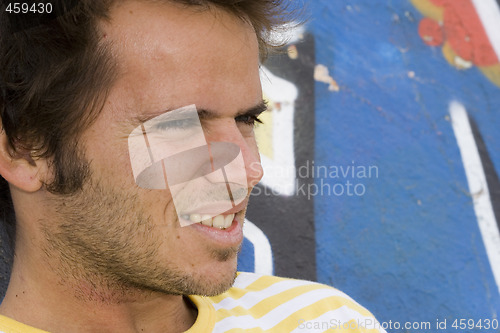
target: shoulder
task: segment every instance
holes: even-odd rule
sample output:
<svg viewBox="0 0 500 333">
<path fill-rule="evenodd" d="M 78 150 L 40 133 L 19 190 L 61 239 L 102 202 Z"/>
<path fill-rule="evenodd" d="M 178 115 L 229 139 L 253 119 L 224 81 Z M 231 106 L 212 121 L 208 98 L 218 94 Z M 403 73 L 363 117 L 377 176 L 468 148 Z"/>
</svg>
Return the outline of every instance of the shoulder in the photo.
<svg viewBox="0 0 500 333">
<path fill-rule="evenodd" d="M 326 285 L 309 281 L 261 275 L 250 273 L 239 273 L 232 288 L 225 293 L 211 298 L 215 309 L 222 322 L 230 323 L 236 318 L 240 325 L 245 320 L 249 329 L 258 327 L 264 330 L 270 329 L 277 332 L 291 332 L 295 330 L 299 332 L 322 332 L 329 329 L 344 329 L 350 327 L 346 332 L 385 332 L 380 327 L 371 313 L 343 292 Z"/>
<path fill-rule="evenodd" d="M 1 315 L 0 316 L 0 333 L 48 333 L 48 332 L 37 329 L 21 323 L 16 321 L 15 320 L 5 316 Z"/>
</svg>

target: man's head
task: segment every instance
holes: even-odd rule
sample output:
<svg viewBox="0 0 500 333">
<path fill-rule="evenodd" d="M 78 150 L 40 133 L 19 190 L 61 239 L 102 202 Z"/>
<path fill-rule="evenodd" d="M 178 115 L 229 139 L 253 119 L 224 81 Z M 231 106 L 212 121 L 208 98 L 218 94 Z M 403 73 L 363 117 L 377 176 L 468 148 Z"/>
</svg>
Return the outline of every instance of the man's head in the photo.
<svg viewBox="0 0 500 333">
<path fill-rule="evenodd" d="M 78 164 L 78 151 L 75 146 L 81 133 L 97 116 L 118 72 L 116 55 L 111 47 L 112 43 L 103 32 L 102 24 L 111 20 L 110 15 L 111 9 L 124 2 L 111 0 L 95 1 L 83 0 L 65 9 L 65 1 L 52 1 L 63 13 L 56 19 L 18 32 L 17 18 L 1 10 L 0 31 L 0 113 L 3 128 L 12 152 L 33 157 L 49 157 L 53 160 L 54 178 L 48 185 L 48 190 L 55 193 L 71 193 L 80 188 L 85 176 L 88 172 L 84 166 Z M 253 26 L 257 37 L 261 59 L 265 57 L 270 46 L 267 38 L 272 30 L 281 24 L 284 14 L 281 1 L 262 0 L 258 1 L 182 0 L 146 0 L 141 3 L 174 4 L 200 12 L 224 10 Z"/>
<path fill-rule="evenodd" d="M 81 297 L 97 298 L 106 296 L 92 294 L 97 289 L 106 289 L 118 296 L 131 288 L 170 293 L 216 294 L 229 287 L 233 280 L 246 202 L 223 215 L 235 214 L 235 223 L 225 231 L 198 225 L 180 228 L 169 190 L 161 191 L 142 189 L 135 184 L 131 169 L 127 141 L 129 133 L 143 122 L 167 111 L 194 104 L 205 113 L 201 120 L 207 142 L 226 141 L 238 145 L 243 155 L 249 188 L 256 184 L 262 173 L 252 128 L 253 113 L 262 103 L 259 75 L 259 61 L 266 49 L 265 37 L 278 22 L 279 1 L 81 1 L 77 6 L 55 20 L 9 35 L 9 20 L 2 19 L 0 61 L 0 110 L 3 126 L 0 154 L 0 173 L 9 182 L 18 225 L 24 229 L 16 237 L 30 237 L 31 248 L 24 242 L 15 249 L 26 254 L 36 250 L 38 244 L 47 262 L 60 276 L 71 277 Z"/>
</svg>

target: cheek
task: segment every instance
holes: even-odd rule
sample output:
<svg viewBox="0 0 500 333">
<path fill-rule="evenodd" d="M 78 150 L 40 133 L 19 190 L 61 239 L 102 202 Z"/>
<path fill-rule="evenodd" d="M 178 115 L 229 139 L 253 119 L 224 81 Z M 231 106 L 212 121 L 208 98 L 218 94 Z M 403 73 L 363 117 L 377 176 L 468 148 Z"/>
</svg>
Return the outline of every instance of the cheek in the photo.
<svg viewBox="0 0 500 333">
<path fill-rule="evenodd" d="M 106 116 L 98 119 L 86 133 L 82 137 L 82 142 L 84 143 L 86 159 L 91 163 L 92 172 L 97 174 L 104 179 L 116 182 L 116 178 L 120 179 L 119 183 L 126 184 L 134 183 L 134 179 L 129 155 L 128 136 L 124 134 L 122 130 L 113 125 L 112 120 L 108 120 Z"/>
<path fill-rule="evenodd" d="M 88 157 L 91 162 L 91 168 L 93 173 L 94 173 L 102 179 L 108 181 L 118 187 L 128 188 L 137 186 L 134 178 L 131 164 L 128 150 L 128 146 L 113 147 L 114 145 L 107 145 L 103 142 L 100 150 Z"/>
</svg>

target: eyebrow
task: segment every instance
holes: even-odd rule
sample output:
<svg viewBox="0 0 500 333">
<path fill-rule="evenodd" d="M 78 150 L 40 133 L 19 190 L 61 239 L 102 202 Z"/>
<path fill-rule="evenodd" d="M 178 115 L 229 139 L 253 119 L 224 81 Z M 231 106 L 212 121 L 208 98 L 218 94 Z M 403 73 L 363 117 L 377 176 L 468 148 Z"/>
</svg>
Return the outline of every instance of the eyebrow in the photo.
<svg viewBox="0 0 500 333">
<path fill-rule="evenodd" d="M 257 116 L 264 112 L 268 109 L 268 105 L 266 101 L 262 99 L 259 103 L 247 109 L 241 110 L 235 115 L 235 119 L 236 117 L 252 115 Z M 207 120 L 217 118 L 220 116 L 215 112 L 211 110 L 205 109 L 201 108 L 203 109 L 197 109 L 198 115 L 201 121 L 202 120 Z"/>
<path fill-rule="evenodd" d="M 257 116 L 264 112 L 268 110 L 268 103 L 263 99 L 257 104 L 247 109 L 240 110 L 234 117 L 247 116 L 252 115 Z M 214 111 L 209 109 L 201 108 L 197 108 L 197 112 L 200 120 L 206 120 L 215 119 L 221 116 Z M 176 110 L 178 108 L 174 108 L 165 110 L 160 113 L 155 112 L 154 114 L 141 115 L 134 118 L 134 122 L 141 124 L 146 122 L 164 113 Z"/>
</svg>

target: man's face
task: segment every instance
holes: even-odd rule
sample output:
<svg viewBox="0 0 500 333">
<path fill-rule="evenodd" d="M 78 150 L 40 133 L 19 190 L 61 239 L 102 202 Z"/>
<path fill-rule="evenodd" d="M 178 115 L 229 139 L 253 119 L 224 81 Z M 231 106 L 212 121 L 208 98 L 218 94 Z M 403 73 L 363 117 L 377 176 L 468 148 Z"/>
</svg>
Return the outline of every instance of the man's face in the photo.
<svg viewBox="0 0 500 333">
<path fill-rule="evenodd" d="M 52 198 L 57 223 L 44 227 L 51 243 L 49 250 L 63 252 L 67 262 L 61 269 L 70 269 L 70 261 L 81 263 L 81 270 L 89 273 L 84 277 L 98 279 L 92 283 L 104 283 L 112 288 L 121 285 L 174 293 L 217 294 L 228 288 L 233 280 L 236 267 L 236 255 L 242 240 L 242 227 L 247 200 L 222 216 L 226 217 L 234 212 L 236 222 L 226 230 L 194 224 L 184 227 L 180 226 L 169 190 L 148 190 L 136 185 L 132 171 L 128 145 L 129 134 L 142 123 L 168 111 L 194 104 L 200 110 L 208 110 L 208 114 L 200 119 L 207 142 L 225 141 L 238 145 L 243 156 L 249 189 L 257 183 L 262 174 L 250 116 L 241 115 L 262 103 L 262 95 L 259 76 L 258 44 L 252 27 L 229 14 L 220 10 L 198 11 L 173 5 L 128 2 L 112 10 L 110 23 L 103 24 L 104 40 L 111 43 L 113 55 L 118 65 L 118 78 L 98 119 L 82 136 L 81 148 L 90 164 L 92 175 L 81 192 L 68 197 L 56 196 Z M 82 286 L 82 292 L 92 287 Z"/>
</svg>

